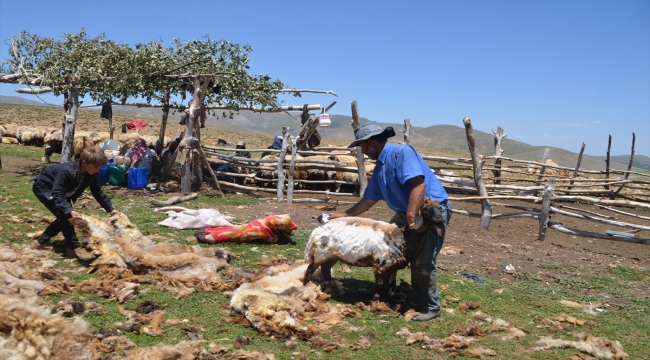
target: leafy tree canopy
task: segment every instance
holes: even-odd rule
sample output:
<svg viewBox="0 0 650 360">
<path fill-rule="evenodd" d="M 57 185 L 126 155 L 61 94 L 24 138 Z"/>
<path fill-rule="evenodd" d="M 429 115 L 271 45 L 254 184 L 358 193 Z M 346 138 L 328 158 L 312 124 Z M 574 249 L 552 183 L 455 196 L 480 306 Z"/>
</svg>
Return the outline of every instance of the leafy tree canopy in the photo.
<svg viewBox="0 0 650 360">
<path fill-rule="evenodd" d="M 277 103 L 277 94 L 283 87 L 283 83 L 266 75 L 254 75 L 249 73 L 249 55 L 252 51 L 252 47 L 221 40 L 213 40 L 207 35 L 199 39 L 191 41 L 172 40 L 170 45 L 166 45 L 160 39 L 144 44 L 138 43 L 133 47 L 107 39 L 103 33 L 91 38 L 83 29 L 77 34 L 65 34 L 62 39 L 34 35 L 24 31 L 9 41 L 9 57 L 2 62 L 1 75 L 21 74 L 15 83 L 50 87 L 56 96 L 75 88 L 81 97 L 87 95 L 98 103 L 119 102 L 134 97 L 142 97 L 148 102 L 162 99 L 165 90 L 169 90 L 173 98 L 180 99 L 180 103 L 171 104 L 182 107 L 187 105 L 186 96 L 194 90 L 193 78 L 203 81 L 209 75 L 215 75 L 205 94 L 205 103 L 224 105 L 233 110 L 256 106 L 265 106 Z"/>
</svg>

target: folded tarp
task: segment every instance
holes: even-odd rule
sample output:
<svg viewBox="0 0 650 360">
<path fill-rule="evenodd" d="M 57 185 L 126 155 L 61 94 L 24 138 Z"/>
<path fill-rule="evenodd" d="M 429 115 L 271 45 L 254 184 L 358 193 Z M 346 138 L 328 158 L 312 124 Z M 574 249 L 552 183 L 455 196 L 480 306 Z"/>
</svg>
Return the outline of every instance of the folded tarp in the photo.
<svg viewBox="0 0 650 360">
<path fill-rule="evenodd" d="M 240 226 L 212 227 L 207 227 L 196 233 L 197 240 L 202 243 L 212 244 L 224 242 L 245 242 L 258 240 L 273 243 L 288 240 L 297 227 L 288 214 L 276 215 L 269 216 L 263 219 L 256 220 L 246 225 Z"/>
</svg>

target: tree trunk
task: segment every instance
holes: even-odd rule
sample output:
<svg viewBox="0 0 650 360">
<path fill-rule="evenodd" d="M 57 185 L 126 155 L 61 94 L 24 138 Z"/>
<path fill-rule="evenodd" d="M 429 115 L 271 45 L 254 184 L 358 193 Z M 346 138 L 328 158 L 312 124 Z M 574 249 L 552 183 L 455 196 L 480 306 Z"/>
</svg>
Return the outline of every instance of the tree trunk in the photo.
<svg viewBox="0 0 650 360">
<path fill-rule="evenodd" d="M 163 113 L 162 117 L 158 143 L 156 145 L 156 153 L 161 157 L 162 150 L 165 146 L 164 141 L 169 112 L 170 106 L 169 108 L 170 90 L 166 88 L 165 93 L 163 108 Z"/>
<path fill-rule="evenodd" d="M 75 89 L 69 89 L 68 106 L 66 114 L 66 118 L 64 124 L 63 143 L 62 147 L 61 162 L 67 162 L 72 160 L 73 150 L 73 144 L 77 110 L 78 112 L 79 104 L 78 91 Z"/>
<path fill-rule="evenodd" d="M 470 117 L 466 116 L 463 121 L 466 131 L 466 135 L 469 149 L 473 160 L 474 176 L 476 187 L 480 196 L 484 198 L 488 196 L 486 188 L 483 181 L 481 171 L 483 160 L 480 155 L 476 146 L 473 134 L 473 128 Z M 482 207 L 481 226 L 487 230 L 489 227 L 492 211 L 491 205 L 487 199 L 481 199 Z"/>
<path fill-rule="evenodd" d="M 497 131 L 491 130 L 495 136 L 494 140 L 495 152 L 495 158 L 496 156 L 495 164 L 496 170 L 493 170 L 494 178 L 498 178 L 493 182 L 498 185 L 500 184 L 501 170 L 502 159 L 500 158 L 503 152 L 501 145 L 501 140 L 507 137 L 502 127 L 498 126 Z"/>
<path fill-rule="evenodd" d="M 199 180 L 199 188 L 202 181 L 202 172 L 203 158 L 198 161 L 192 161 L 192 148 L 193 142 L 197 142 L 200 147 L 200 124 L 199 117 L 200 109 L 207 86 L 212 76 L 208 76 L 204 80 L 203 86 L 201 86 L 198 77 L 193 77 L 194 92 L 193 99 L 190 106 L 190 113 L 188 117 L 186 131 L 183 140 L 185 155 L 185 159 L 182 166 L 181 185 L 181 191 L 183 195 L 188 195 L 191 190 L 191 177 L 193 173 Z"/>
</svg>

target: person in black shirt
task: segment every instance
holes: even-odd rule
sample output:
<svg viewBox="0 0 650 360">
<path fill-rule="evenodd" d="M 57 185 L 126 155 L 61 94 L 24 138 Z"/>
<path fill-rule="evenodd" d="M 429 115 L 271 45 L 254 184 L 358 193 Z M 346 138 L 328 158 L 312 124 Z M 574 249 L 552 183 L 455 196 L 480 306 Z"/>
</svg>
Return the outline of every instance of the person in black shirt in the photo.
<svg viewBox="0 0 650 360">
<path fill-rule="evenodd" d="M 91 260 L 94 256 L 82 248 L 76 236 L 74 227 L 68 220 L 80 214 L 73 209 L 72 204 L 76 201 L 86 188 L 90 188 L 92 195 L 106 211 L 112 215 L 120 213 L 113 207 L 109 198 L 105 195 L 97 181 L 97 174 L 100 168 L 108 162 L 104 153 L 98 147 L 92 147 L 84 150 L 78 160 L 62 163 L 45 168 L 34 180 L 33 191 L 36 196 L 56 218 L 32 244 L 32 248 L 41 249 L 51 246 L 50 239 L 62 231 L 68 248 L 65 256 L 74 257 L 83 260 Z"/>
</svg>

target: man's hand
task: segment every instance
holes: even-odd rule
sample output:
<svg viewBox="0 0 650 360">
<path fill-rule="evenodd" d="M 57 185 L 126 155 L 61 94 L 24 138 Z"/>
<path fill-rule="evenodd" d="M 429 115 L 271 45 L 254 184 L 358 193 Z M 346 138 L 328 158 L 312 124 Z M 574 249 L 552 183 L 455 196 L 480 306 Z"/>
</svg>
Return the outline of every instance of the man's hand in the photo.
<svg viewBox="0 0 650 360">
<path fill-rule="evenodd" d="M 348 216 L 347 214 L 343 212 L 338 212 L 340 213 L 329 213 L 329 219 L 334 219 L 343 217 L 347 217 Z"/>
<path fill-rule="evenodd" d="M 120 213 L 120 212 L 114 209 L 114 211 L 113 209 L 110 213 L 111 216 L 115 215 L 119 215 Z"/>
<path fill-rule="evenodd" d="M 69 213 L 71 217 L 77 217 L 81 215 L 79 213 L 75 211 L 72 211 Z"/>
</svg>

